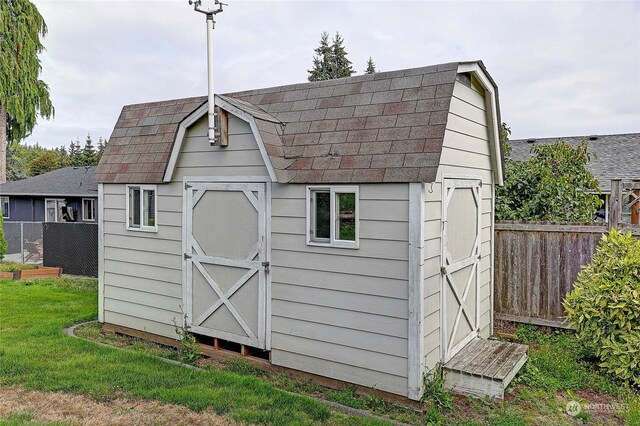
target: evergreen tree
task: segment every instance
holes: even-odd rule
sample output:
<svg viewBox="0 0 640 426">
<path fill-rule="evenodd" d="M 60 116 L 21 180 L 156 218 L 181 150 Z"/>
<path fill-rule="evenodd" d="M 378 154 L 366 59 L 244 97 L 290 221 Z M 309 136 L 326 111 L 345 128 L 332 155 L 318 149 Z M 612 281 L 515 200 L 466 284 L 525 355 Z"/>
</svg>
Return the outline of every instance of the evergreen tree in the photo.
<svg viewBox="0 0 640 426">
<path fill-rule="evenodd" d="M 87 166 L 92 166 L 97 164 L 97 153 L 90 135 L 87 135 L 87 139 L 86 139 L 84 148 L 81 155 L 82 159 L 82 165 Z"/>
<path fill-rule="evenodd" d="M 18 142 L 29 134 L 35 125 L 37 115 L 50 119 L 54 114 L 47 84 L 39 78 L 41 63 L 38 56 L 43 49 L 40 38 L 45 36 L 47 31 L 46 23 L 35 6 L 28 0 L 1 0 L 0 5 L 0 71 L 0 131 L 0 182 L 4 182 L 6 176 L 5 159 L 7 141 L 11 144 Z"/>
<path fill-rule="evenodd" d="M 332 52 L 332 67 L 330 68 L 332 72 L 331 78 L 335 78 L 348 77 L 355 73 L 351 61 L 347 57 L 347 53 L 344 46 L 344 39 L 337 31 L 331 48 Z"/>
<path fill-rule="evenodd" d="M 82 152 L 80 146 L 79 140 L 74 141 L 72 140 L 69 147 L 69 164 L 72 166 L 82 166 Z"/>
<path fill-rule="evenodd" d="M 371 57 L 369 57 L 366 69 L 364 73 L 367 74 L 373 74 L 377 72 L 376 69 L 374 62 L 373 62 Z"/>
<path fill-rule="evenodd" d="M 352 67 L 347 55 L 344 45 L 344 40 L 338 31 L 329 46 L 329 35 L 326 31 L 321 34 L 320 46 L 313 50 L 316 54 L 313 59 L 313 67 L 309 72 L 308 81 L 319 81 L 351 76 L 355 71 Z"/>
<path fill-rule="evenodd" d="M 103 154 L 106 147 L 106 140 L 101 137 L 99 139 L 97 148 L 98 152 L 98 159 L 97 161 L 99 162 Z"/>
<path fill-rule="evenodd" d="M 321 34 L 320 46 L 313 50 L 316 54 L 313 59 L 313 68 L 307 71 L 309 74 L 308 81 L 318 81 L 331 79 L 331 73 L 330 66 L 332 62 L 332 49 L 329 45 L 329 35 L 326 31 Z"/>
</svg>

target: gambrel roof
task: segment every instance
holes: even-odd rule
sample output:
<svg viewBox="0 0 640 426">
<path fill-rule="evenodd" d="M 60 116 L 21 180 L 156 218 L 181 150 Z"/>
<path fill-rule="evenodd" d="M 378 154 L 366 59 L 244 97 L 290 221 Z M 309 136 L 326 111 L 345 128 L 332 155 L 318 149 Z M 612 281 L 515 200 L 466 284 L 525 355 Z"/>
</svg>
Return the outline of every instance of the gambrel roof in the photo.
<svg viewBox="0 0 640 426">
<path fill-rule="evenodd" d="M 252 118 L 278 182 L 304 183 L 431 182 L 436 177 L 454 85 L 460 64 L 476 64 L 486 73 L 484 66 L 481 62 L 443 64 L 411 69 L 238 92 L 218 96 L 216 101 L 243 112 Z M 123 109 L 97 171 L 98 181 L 102 183 L 162 183 L 165 172 L 170 176 L 167 166 L 180 122 L 203 105 L 207 98 L 201 97 L 129 106 Z M 497 88 L 487 73 L 494 93 L 497 109 Z"/>
</svg>

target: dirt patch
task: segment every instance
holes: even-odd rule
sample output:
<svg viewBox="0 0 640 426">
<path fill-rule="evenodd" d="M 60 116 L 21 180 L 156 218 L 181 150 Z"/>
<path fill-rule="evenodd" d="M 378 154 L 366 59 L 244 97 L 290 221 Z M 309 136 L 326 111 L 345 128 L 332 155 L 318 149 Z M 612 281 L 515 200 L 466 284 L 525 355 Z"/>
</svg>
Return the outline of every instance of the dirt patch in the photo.
<svg viewBox="0 0 640 426">
<path fill-rule="evenodd" d="M 47 422 L 66 422 L 82 425 L 151 425 L 160 424 L 183 425 L 230 425 L 237 424 L 228 418 L 207 411 L 197 412 L 181 406 L 146 400 L 127 400 L 119 399 L 107 402 L 99 402 L 88 396 L 56 392 L 48 392 L 28 391 L 21 388 L 0 388 L 0 417 L 25 414 L 33 415 L 33 420 Z"/>
</svg>

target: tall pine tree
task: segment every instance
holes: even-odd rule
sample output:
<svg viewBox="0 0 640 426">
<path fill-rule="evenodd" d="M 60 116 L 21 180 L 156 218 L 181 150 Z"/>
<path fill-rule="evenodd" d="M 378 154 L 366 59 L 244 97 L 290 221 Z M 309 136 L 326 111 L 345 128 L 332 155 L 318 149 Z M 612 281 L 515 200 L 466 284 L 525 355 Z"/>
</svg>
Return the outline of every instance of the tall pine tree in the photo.
<svg viewBox="0 0 640 426">
<path fill-rule="evenodd" d="M 332 49 L 329 45 L 329 34 L 324 31 L 321 35 L 320 45 L 313 50 L 316 54 L 313 59 L 313 68 L 307 71 L 309 74 L 308 81 L 316 81 L 327 80 L 331 78 L 331 71 L 330 69 L 332 61 Z"/>
<path fill-rule="evenodd" d="M 69 147 L 69 164 L 72 166 L 82 166 L 82 151 L 80 147 L 80 143 L 79 140 L 74 141 L 72 140 Z"/>
<path fill-rule="evenodd" d="M 345 50 L 343 37 L 337 32 L 329 46 L 329 35 L 326 31 L 321 34 L 320 46 L 314 49 L 315 55 L 313 59 L 313 67 L 309 71 L 308 81 L 319 81 L 351 76 L 355 71 L 352 67 Z"/>
<path fill-rule="evenodd" d="M 46 35 L 47 29 L 46 24 L 36 7 L 28 0 L 0 0 L 0 7 L 0 183 L 4 182 L 6 177 L 5 149 L 7 143 L 14 144 L 25 138 L 33 129 L 38 115 L 50 119 L 54 114 L 47 84 L 39 78 L 41 63 L 38 55 L 42 52 L 43 46 L 40 39 Z"/>
<path fill-rule="evenodd" d="M 335 78 L 348 77 L 355 73 L 351 61 L 347 57 L 347 53 L 344 46 L 344 39 L 337 31 L 333 41 L 332 49 L 333 69 L 333 74 L 331 78 Z"/>
<path fill-rule="evenodd" d="M 373 74 L 377 72 L 374 62 L 373 62 L 371 57 L 369 57 L 367 64 L 366 71 L 365 69 L 365 74 Z"/>
<path fill-rule="evenodd" d="M 97 153 L 91 137 L 88 133 L 85 143 L 84 148 L 81 155 L 82 159 L 82 166 L 92 166 L 97 164 Z"/>
</svg>

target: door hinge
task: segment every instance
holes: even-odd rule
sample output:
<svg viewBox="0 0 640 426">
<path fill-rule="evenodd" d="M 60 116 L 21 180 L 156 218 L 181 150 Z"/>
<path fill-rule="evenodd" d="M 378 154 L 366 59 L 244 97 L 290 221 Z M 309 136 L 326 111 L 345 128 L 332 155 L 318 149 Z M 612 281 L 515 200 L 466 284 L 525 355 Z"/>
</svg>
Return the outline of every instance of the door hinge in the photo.
<svg viewBox="0 0 640 426">
<path fill-rule="evenodd" d="M 440 269 L 440 271 L 442 275 L 446 275 L 447 274 L 447 270 L 446 267 L 442 266 Z"/>
<path fill-rule="evenodd" d="M 192 185 L 188 183 L 185 183 L 185 189 L 188 189 L 192 187 Z"/>
<path fill-rule="evenodd" d="M 270 272 L 270 262 L 266 261 L 261 263 L 264 268 L 265 272 Z"/>
<path fill-rule="evenodd" d="M 185 253 L 183 254 L 184 260 L 187 260 L 192 258 L 192 255 Z"/>
</svg>

